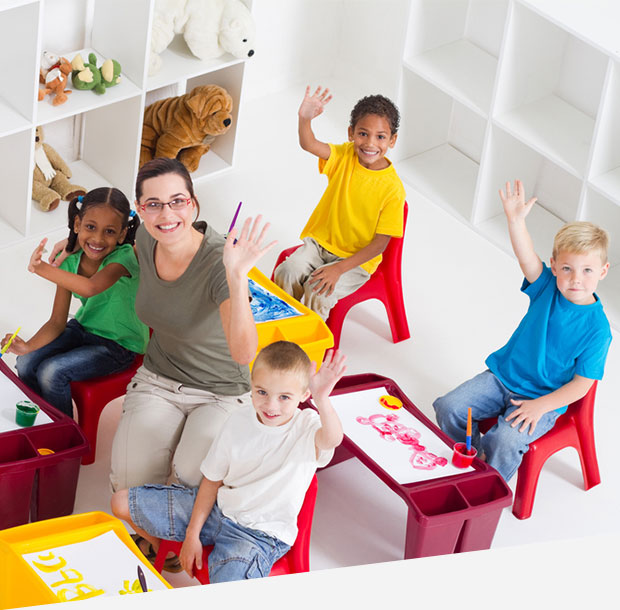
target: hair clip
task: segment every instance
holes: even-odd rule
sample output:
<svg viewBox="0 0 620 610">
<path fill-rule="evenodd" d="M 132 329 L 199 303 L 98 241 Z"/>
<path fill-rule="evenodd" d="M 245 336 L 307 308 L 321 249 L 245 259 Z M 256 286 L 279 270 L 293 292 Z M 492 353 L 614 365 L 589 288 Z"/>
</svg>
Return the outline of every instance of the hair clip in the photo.
<svg viewBox="0 0 620 610">
<path fill-rule="evenodd" d="M 136 216 L 136 211 L 132 209 L 129 212 L 129 217 L 132 218 Z"/>
<path fill-rule="evenodd" d="M 77 198 L 78 202 L 82 203 L 84 199 L 84 196 L 80 195 Z"/>
</svg>

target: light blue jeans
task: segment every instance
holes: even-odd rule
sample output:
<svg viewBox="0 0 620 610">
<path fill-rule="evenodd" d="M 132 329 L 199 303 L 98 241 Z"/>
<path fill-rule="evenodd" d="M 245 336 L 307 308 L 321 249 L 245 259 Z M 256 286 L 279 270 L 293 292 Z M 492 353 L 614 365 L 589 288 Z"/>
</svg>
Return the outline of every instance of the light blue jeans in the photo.
<svg viewBox="0 0 620 610">
<path fill-rule="evenodd" d="M 274 563 L 290 549 L 289 545 L 259 530 L 247 528 L 224 516 L 216 502 L 200 533 L 201 545 L 215 545 L 208 559 L 209 579 L 211 583 L 226 582 L 268 576 Z M 135 525 L 157 538 L 179 541 L 184 541 L 198 488 L 188 488 L 177 485 L 145 485 L 129 488 L 129 509 L 131 518 Z"/>
<path fill-rule="evenodd" d="M 433 403 L 438 424 L 442 430 L 457 442 L 465 442 L 468 406 L 472 408 L 472 444 L 478 451 L 479 455 L 484 451 L 487 463 L 497 470 L 506 481 L 510 480 L 517 470 L 531 442 L 541 437 L 553 427 L 559 415 L 556 410 L 546 413 L 539 419 L 533 434 L 529 434 L 529 425 L 523 433 L 519 431 L 521 424 L 512 427 L 513 420 L 508 422 L 504 419 L 518 407 L 511 404 L 510 399 L 521 400 L 530 398 L 512 392 L 506 388 L 494 374 L 486 370 L 456 388 Z M 477 422 L 497 416 L 497 423 L 481 438 Z"/>
<path fill-rule="evenodd" d="M 65 330 L 54 340 L 33 352 L 17 357 L 16 366 L 19 378 L 29 387 L 50 404 L 72 418 L 73 412 L 70 385 L 71 381 L 80 381 L 119 372 L 129 367 L 136 357 L 135 353 L 126 349 L 114 341 L 86 331 L 77 320 L 72 319 L 67 322 Z"/>
</svg>

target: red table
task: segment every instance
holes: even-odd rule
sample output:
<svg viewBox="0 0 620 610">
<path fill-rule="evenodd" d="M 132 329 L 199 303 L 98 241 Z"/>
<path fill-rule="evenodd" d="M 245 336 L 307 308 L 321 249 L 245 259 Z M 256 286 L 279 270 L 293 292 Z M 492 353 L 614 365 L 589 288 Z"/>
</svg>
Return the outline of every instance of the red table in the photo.
<svg viewBox="0 0 620 610">
<path fill-rule="evenodd" d="M 474 470 L 455 475 L 407 484 L 400 484 L 346 435 L 342 444 L 337 450 L 328 467 L 353 457 L 357 458 L 389 487 L 404 500 L 408 508 L 407 528 L 404 555 L 405 559 L 487 549 L 490 547 L 502 510 L 512 504 L 512 492 L 500 475 L 486 463 L 476 458 L 473 463 Z M 403 407 L 432 431 L 451 448 L 455 442 L 444 433 L 416 407 L 393 380 L 376 374 L 362 374 L 342 377 L 331 395 L 362 391 L 372 388 L 384 387 L 387 394 L 395 396 L 403 402 Z M 311 400 L 303 406 L 312 406 Z"/>
</svg>

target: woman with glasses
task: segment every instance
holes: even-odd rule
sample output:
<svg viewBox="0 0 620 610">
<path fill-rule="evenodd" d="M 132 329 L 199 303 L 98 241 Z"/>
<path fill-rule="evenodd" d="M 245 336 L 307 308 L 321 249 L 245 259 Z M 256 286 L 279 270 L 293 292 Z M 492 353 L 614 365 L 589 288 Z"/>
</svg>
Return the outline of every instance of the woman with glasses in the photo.
<svg viewBox="0 0 620 610">
<path fill-rule="evenodd" d="M 143 484 L 166 484 L 170 478 L 186 486 L 198 486 L 201 476 L 199 466 L 218 431 L 233 410 L 250 403 L 249 364 L 256 355 L 258 338 L 249 302 L 247 274 L 259 258 L 274 245 L 261 246 L 268 224 L 260 228 L 261 218 L 246 220 L 239 235 L 234 229 L 226 240 L 203 221 L 193 222 L 200 210 L 189 173 L 181 163 L 173 159 L 159 158 L 147 162 L 139 171 L 136 182 L 136 205 L 143 224 L 135 237 L 140 270 L 140 280 L 136 301 L 136 313 L 153 331 L 142 366 L 129 384 L 121 418 L 112 446 L 111 483 L 115 490 Z"/>
</svg>

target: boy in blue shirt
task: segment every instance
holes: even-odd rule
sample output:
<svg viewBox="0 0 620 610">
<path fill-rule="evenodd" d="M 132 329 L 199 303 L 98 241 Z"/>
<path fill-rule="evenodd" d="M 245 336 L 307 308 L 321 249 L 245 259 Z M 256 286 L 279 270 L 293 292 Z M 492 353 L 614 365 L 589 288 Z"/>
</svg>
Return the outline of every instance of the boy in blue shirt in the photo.
<svg viewBox="0 0 620 610">
<path fill-rule="evenodd" d="M 531 298 L 528 311 L 506 345 L 489 356 L 484 363 L 489 368 L 433 403 L 439 427 L 455 440 L 465 439 L 468 406 L 472 408 L 472 444 L 501 475 L 507 481 L 514 475 L 531 443 L 553 427 L 558 416 L 565 412 L 567 405 L 585 396 L 595 380 L 602 379 L 606 357 L 612 337 L 609 324 L 600 301 L 595 292 L 598 282 L 606 276 L 609 268 L 607 259 L 608 237 L 605 231 L 589 222 L 575 222 L 567 224 L 556 234 L 549 269 L 536 254 L 526 224 L 526 217 L 537 198 L 525 202 L 523 183 L 516 179 L 513 194 L 510 183 L 500 193 L 513 249 L 525 277 L 521 290 Z M 476 422 L 496 416 L 498 423 L 481 438 Z"/>
</svg>

